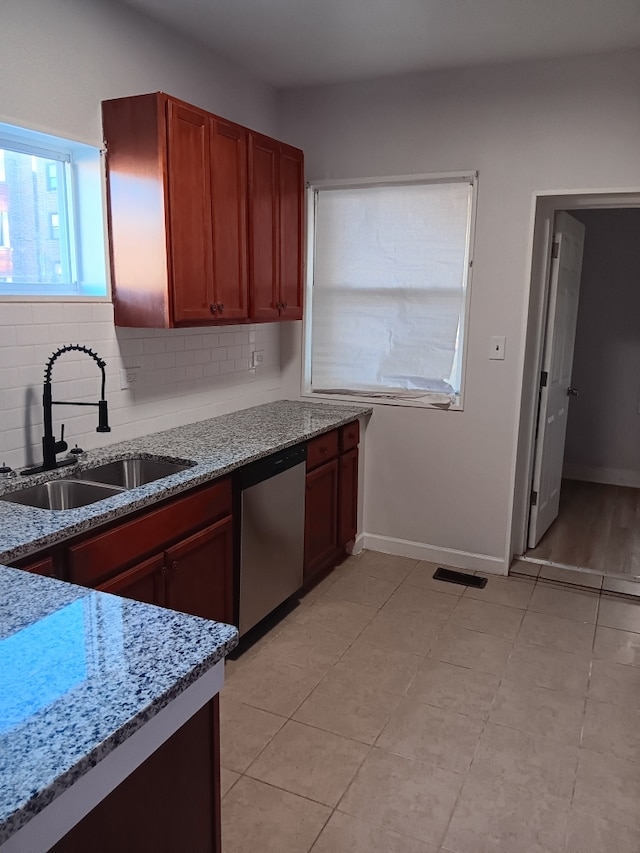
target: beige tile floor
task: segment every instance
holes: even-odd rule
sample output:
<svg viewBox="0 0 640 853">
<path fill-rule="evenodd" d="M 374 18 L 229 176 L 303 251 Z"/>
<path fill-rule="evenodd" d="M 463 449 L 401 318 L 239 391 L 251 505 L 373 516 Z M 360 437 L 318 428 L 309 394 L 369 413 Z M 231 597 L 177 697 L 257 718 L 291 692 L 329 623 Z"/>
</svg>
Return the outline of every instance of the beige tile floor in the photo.
<svg viewBox="0 0 640 853">
<path fill-rule="evenodd" d="M 640 839 L 640 603 L 587 590 L 570 589 L 536 577 L 490 578 L 484 591 L 433 581 L 434 564 L 368 552 L 348 560 L 237 660 L 228 662 L 221 704 L 223 853 L 600 853 L 639 853 Z"/>
</svg>

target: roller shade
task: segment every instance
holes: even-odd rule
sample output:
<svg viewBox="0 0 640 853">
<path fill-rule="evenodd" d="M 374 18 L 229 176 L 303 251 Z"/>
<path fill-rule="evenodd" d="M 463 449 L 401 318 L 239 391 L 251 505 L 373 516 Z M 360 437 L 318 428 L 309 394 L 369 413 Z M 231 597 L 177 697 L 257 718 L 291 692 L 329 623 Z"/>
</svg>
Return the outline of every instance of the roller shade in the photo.
<svg viewBox="0 0 640 853">
<path fill-rule="evenodd" d="M 311 390 L 321 393 L 352 393 L 370 396 L 425 397 L 444 403 L 453 400 L 460 389 L 460 350 L 469 257 L 469 239 L 473 184 L 468 178 L 451 181 L 316 189 L 311 334 Z"/>
</svg>

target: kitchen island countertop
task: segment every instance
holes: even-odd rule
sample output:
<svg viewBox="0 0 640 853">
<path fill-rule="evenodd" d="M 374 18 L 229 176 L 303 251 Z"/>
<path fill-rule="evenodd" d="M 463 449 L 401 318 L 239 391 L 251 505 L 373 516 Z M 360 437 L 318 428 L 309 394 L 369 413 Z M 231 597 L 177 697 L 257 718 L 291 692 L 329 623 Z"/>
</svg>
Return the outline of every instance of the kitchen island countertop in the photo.
<svg viewBox="0 0 640 853">
<path fill-rule="evenodd" d="M 0 566 L 0 846 L 102 761 L 207 674 L 237 643 L 237 632 L 234 627 Z"/>
</svg>

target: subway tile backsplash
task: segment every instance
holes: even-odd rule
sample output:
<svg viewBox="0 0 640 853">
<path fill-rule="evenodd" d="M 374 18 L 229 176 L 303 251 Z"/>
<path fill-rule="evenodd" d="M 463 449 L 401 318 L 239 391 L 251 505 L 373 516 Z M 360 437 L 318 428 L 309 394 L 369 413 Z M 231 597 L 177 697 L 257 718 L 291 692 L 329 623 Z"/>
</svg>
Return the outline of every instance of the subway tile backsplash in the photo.
<svg viewBox="0 0 640 853">
<path fill-rule="evenodd" d="M 167 330 L 141 329 L 116 329 L 113 324 L 113 306 L 109 303 L 7 303 L 0 303 L 0 460 L 15 468 L 40 462 L 42 429 L 42 386 L 45 363 L 55 349 L 67 343 L 81 343 L 94 349 L 106 362 L 106 392 L 112 431 L 108 434 L 96 434 L 97 410 L 74 407 L 54 407 L 54 431 L 59 438 L 61 423 L 65 423 L 65 438 L 71 448 L 76 442 L 86 450 L 276 399 L 280 396 L 280 327 L 274 324 Z M 100 374 L 94 362 L 81 354 L 67 353 L 56 362 L 53 371 L 53 399 L 97 401 L 100 391 Z M 138 367 L 138 384 L 122 391 L 120 369 Z M 250 366 L 255 349 L 264 352 L 263 362 L 255 369 Z"/>
</svg>

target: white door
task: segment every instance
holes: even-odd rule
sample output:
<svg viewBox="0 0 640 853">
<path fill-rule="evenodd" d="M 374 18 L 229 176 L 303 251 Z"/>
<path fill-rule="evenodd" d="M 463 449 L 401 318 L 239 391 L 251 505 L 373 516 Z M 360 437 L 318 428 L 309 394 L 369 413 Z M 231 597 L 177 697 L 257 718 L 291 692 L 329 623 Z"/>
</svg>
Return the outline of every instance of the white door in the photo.
<svg viewBox="0 0 640 853">
<path fill-rule="evenodd" d="M 528 544 L 530 548 L 535 547 L 558 514 L 569 401 L 572 390 L 570 385 L 576 329 L 584 237 L 584 226 L 566 212 L 557 212 L 555 219 L 554 246 L 550 278 L 549 302 L 542 370 L 540 401 L 537 431 Z"/>
</svg>

